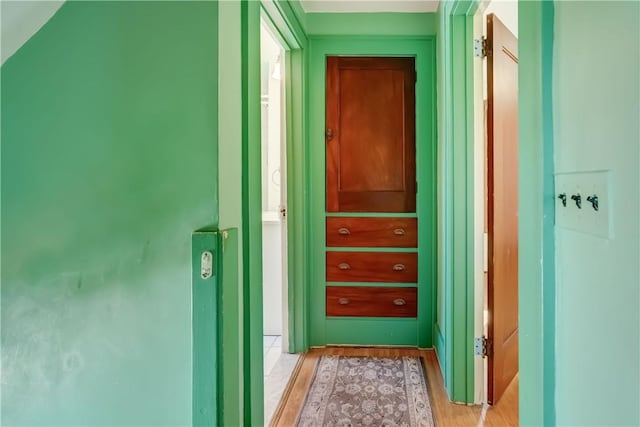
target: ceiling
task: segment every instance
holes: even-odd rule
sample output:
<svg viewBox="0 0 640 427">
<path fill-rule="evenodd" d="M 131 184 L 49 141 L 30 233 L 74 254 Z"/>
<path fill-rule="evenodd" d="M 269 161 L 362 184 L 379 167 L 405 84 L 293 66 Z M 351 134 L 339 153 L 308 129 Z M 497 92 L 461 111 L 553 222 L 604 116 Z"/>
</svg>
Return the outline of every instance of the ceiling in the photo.
<svg viewBox="0 0 640 427">
<path fill-rule="evenodd" d="M 8 1 L 0 0 L 1 31 L 0 36 L 1 44 L 0 48 L 2 65 L 11 56 L 43 26 L 55 13 L 63 5 L 63 0 L 41 1 Z"/>
<path fill-rule="evenodd" d="M 300 4 L 306 13 L 350 12 L 436 12 L 438 8 L 439 0 L 388 0 L 384 1 L 380 0 L 300 0 Z"/>
</svg>

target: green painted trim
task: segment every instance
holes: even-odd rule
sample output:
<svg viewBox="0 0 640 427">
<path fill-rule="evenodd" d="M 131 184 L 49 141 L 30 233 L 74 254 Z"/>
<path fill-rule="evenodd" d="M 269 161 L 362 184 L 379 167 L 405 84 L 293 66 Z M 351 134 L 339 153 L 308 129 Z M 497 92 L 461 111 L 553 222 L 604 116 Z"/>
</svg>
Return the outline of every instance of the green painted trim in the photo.
<svg viewBox="0 0 640 427">
<path fill-rule="evenodd" d="M 243 279 L 244 320 L 243 325 L 245 354 L 244 363 L 244 425 L 262 425 L 264 416 L 263 404 L 264 400 L 263 380 L 262 283 L 262 223 L 261 176 L 260 95 L 260 2 L 241 0 L 242 76 L 242 155 L 243 161 L 242 186 L 244 198 L 242 217 Z"/>
<path fill-rule="evenodd" d="M 328 344 L 349 345 L 370 345 L 373 341 L 379 345 L 408 346 L 416 346 L 416 334 L 418 333 L 417 320 L 404 318 L 361 318 L 339 317 L 328 317 L 326 321 L 329 326 L 326 338 Z M 357 335 L 352 334 L 354 329 L 359 331 Z"/>
<path fill-rule="evenodd" d="M 443 363 L 441 361 L 443 357 L 443 353 L 440 352 L 440 349 L 443 349 L 445 345 L 444 342 L 444 338 L 443 334 L 438 325 L 439 324 L 435 324 L 434 327 L 436 353 L 439 360 L 439 363 Z"/>
<path fill-rule="evenodd" d="M 543 211 L 542 215 L 543 225 L 542 239 L 543 243 L 543 253 L 542 257 L 544 269 L 543 278 L 543 354 L 544 372 L 543 381 L 544 425 L 551 426 L 556 424 L 555 396 L 556 384 L 555 354 L 556 330 L 556 278 L 555 255 L 556 251 L 555 242 L 555 187 L 554 182 L 555 166 L 554 162 L 553 95 L 553 74 L 554 16 L 555 12 L 553 3 L 547 1 L 542 8 L 542 48 L 544 53 L 542 71 L 543 84 L 542 99 L 544 133 L 543 152 L 544 171 L 543 180 Z M 521 158 L 519 164 L 523 163 Z"/>
<path fill-rule="evenodd" d="M 433 346 L 433 329 L 435 306 L 436 254 L 435 195 L 436 190 L 435 95 L 435 41 L 433 37 L 336 36 L 310 37 L 308 59 L 309 77 L 308 81 L 309 107 L 308 145 L 307 162 L 309 169 L 309 242 L 313 242 L 307 261 L 309 266 L 309 300 L 315 302 L 308 305 L 309 325 L 309 345 L 325 345 L 333 332 L 328 331 L 327 325 L 334 326 L 325 319 L 325 298 L 324 294 L 325 278 L 325 239 L 324 230 L 326 214 L 325 209 L 325 146 L 324 135 L 325 97 L 325 56 L 333 55 L 415 56 L 418 79 L 416 90 L 416 108 L 417 178 L 419 185 L 417 213 L 420 231 L 419 242 L 419 283 L 423 283 L 418 304 L 419 319 L 412 344 L 424 348 Z"/>
<path fill-rule="evenodd" d="M 355 217 L 353 216 L 362 217 L 378 217 L 401 218 L 416 218 L 418 213 L 384 213 L 362 212 L 333 212 L 331 213 L 325 213 L 325 217 Z"/>
<path fill-rule="evenodd" d="M 474 318 L 468 310 L 468 301 L 473 298 L 473 270 L 468 270 L 469 263 L 473 263 L 473 242 L 468 239 L 469 229 L 473 230 L 472 215 L 469 219 L 469 204 L 473 209 L 473 187 L 468 187 L 468 181 L 473 179 L 473 164 L 471 171 L 468 168 L 470 161 L 469 157 L 473 158 L 473 148 L 467 130 L 468 123 L 473 118 L 467 116 L 467 103 L 473 93 L 467 93 L 467 83 L 466 22 L 468 18 L 464 16 L 450 16 L 452 60 L 451 88 L 452 118 L 456 118 L 452 123 L 452 141 L 453 191 L 452 195 L 454 205 L 452 215 L 453 237 L 452 288 L 451 302 L 448 323 L 451 327 L 445 333 L 453 348 L 449 354 L 452 368 L 452 386 L 449 391 L 452 401 L 468 402 L 469 389 L 468 384 L 469 375 L 467 362 L 470 354 L 471 344 L 468 340 L 470 328 L 469 324 Z"/>
<path fill-rule="evenodd" d="M 279 36 L 281 44 L 287 47 L 288 50 L 306 47 L 307 39 L 301 23 L 293 10 L 292 6 L 289 2 L 285 2 L 274 0 L 260 0 L 262 8 L 263 16 L 270 22 L 271 26 Z"/>
<path fill-rule="evenodd" d="M 218 353 L 219 345 L 218 341 L 219 273 L 219 264 L 218 236 L 217 232 L 203 232 L 192 233 L 192 248 L 191 252 L 192 268 L 192 319 L 193 349 L 192 422 L 193 426 L 210 426 L 219 424 L 218 414 L 219 402 L 219 364 Z M 203 280 L 200 274 L 201 264 L 201 255 L 205 250 L 212 253 L 214 261 L 213 270 L 213 276 Z"/>
<path fill-rule="evenodd" d="M 414 248 L 406 248 L 384 247 L 325 247 L 326 251 L 354 252 L 387 252 L 414 253 L 418 251 Z"/>
<path fill-rule="evenodd" d="M 306 13 L 301 5 L 300 0 L 278 0 L 278 2 L 285 2 L 289 4 L 291 8 L 298 20 L 298 21 L 302 26 L 303 31 L 306 33 Z"/>
<path fill-rule="evenodd" d="M 343 35 L 409 36 L 435 36 L 435 13 L 307 13 L 305 17 L 306 24 L 305 29 L 308 36 L 330 35 L 328 36 Z"/>
<path fill-rule="evenodd" d="M 519 8 L 519 164 L 519 193 L 528 195 L 519 199 L 519 282 L 520 350 L 519 354 L 520 374 L 520 422 L 522 426 L 555 425 L 555 268 L 553 163 L 552 80 L 554 11 L 554 2 L 539 2 L 519 1 Z"/>
<path fill-rule="evenodd" d="M 286 106 L 287 136 L 287 160 L 288 256 L 289 279 L 288 283 L 289 315 L 289 352 L 302 352 L 308 349 L 307 317 L 307 290 L 305 285 L 308 281 L 308 266 L 307 262 L 308 248 L 308 235 L 306 217 L 308 211 L 307 204 L 307 173 L 305 136 L 306 128 L 306 83 L 305 54 L 302 49 L 289 50 L 286 55 L 286 94 L 288 101 Z"/>
<path fill-rule="evenodd" d="M 239 235 L 237 227 L 220 231 L 218 241 L 220 270 L 219 274 L 220 302 L 218 309 L 220 318 L 218 329 L 220 337 L 218 351 L 219 356 L 218 381 L 220 390 L 224 390 L 219 396 L 220 405 L 218 417 L 219 425 L 241 425 L 243 412 L 242 403 L 242 385 L 243 378 L 242 361 L 245 356 L 242 345 L 242 340 L 238 332 L 242 330 L 241 317 L 239 277 Z"/>
<path fill-rule="evenodd" d="M 243 208 L 242 212 L 243 298 L 243 346 L 246 354 L 243 360 L 244 425 L 262 425 L 264 420 L 263 406 L 264 398 L 263 367 L 262 274 L 262 230 L 260 114 L 260 19 L 261 13 L 275 29 L 288 49 L 285 56 L 286 120 L 288 191 L 288 263 L 290 351 L 306 351 L 304 313 L 303 307 L 305 296 L 304 287 L 306 272 L 304 257 L 305 253 L 304 212 L 304 145 L 294 141 L 302 141 L 304 133 L 304 56 L 300 47 L 307 45 L 306 37 L 300 29 L 286 3 L 266 1 L 262 4 L 258 2 L 243 0 L 241 4 L 242 72 L 242 180 Z"/>
<path fill-rule="evenodd" d="M 441 83 L 443 89 L 441 131 L 443 178 L 441 201 L 442 253 L 440 262 L 444 269 L 440 279 L 443 302 L 444 324 L 435 323 L 435 328 L 440 337 L 436 342 L 445 384 L 451 400 L 472 404 L 474 397 L 473 333 L 474 329 L 474 157 L 473 113 L 474 109 L 473 40 L 473 17 L 480 1 L 472 0 L 444 2 L 439 13 L 440 48 L 443 73 Z"/>
<path fill-rule="evenodd" d="M 381 283 L 375 282 L 326 282 L 326 286 L 358 286 L 381 287 L 417 287 L 417 283 L 405 283 L 383 282 L 379 282 Z"/>
<path fill-rule="evenodd" d="M 305 222 L 306 167 L 304 159 L 305 147 L 304 142 L 306 104 L 305 99 L 305 71 L 304 50 L 309 43 L 301 23 L 294 10 L 288 2 L 278 2 L 280 14 L 284 17 L 284 22 L 295 34 L 297 45 L 289 44 L 285 59 L 286 119 L 287 161 L 288 257 L 289 278 L 288 283 L 289 325 L 289 352 L 302 352 L 307 350 L 305 297 L 306 299 L 307 268 L 305 260 L 307 252 Z"/>
<path fill-rule="evenodd" d="M 304 49 L 307 45 L 308 41 L 289 2 L 263 0 L 262 4 L 267 16 L 268 22 L 276 32 L 282 35 L 282 41 L 285 48 L 285 114 L 287 190 L 287 210 L 288 306 L 289 352 L 303 352 L 307 350 L 306 337 L 306 291 L 304 285 L 307 281 L 306 253 L 305 205 L 306 183 L 305 146 L 300 141 L 304 141 L 305 117 Z"/>
<path fill-rule="evenodd" d="M 450 139 L 451 104 L 450 97 L 447 93 L 450 89 L 451 50 L 447 45 L 450 39 L 448 18 L 451 10 L 451 2 L 441 2 L 438 11 L 437 29 L 438 35 L 437 55 L 438 77 L 437 87 L 438 93 L 438 176 L 439 180 L 438 193 L 438 261 L 437 306 L 436 319 L 434 329 L 440 333 L 441 340 L 436 340 L 435 344 L 442 372 L 444 385 L 447 390 L 451 390 L 451 364 L 448 359 L 451 352 L 451 340 L 447 340 L 445 336 L 449 324 L 448 320 L 450 308 L 452 264 L 453 260 L 452 251 L 452 228 L 450 224 L 450 215 L 453 205 L 451 194 L 452 181 L 451 152 L 451 144 L 446 142 Z"/>
<path fill-rule="evenodd" d="M 482 1 L 480 0 L 452 0 L 451 3 L 451 9 L 450 14 L 453 16 L 462 16 L 473 17 L 478 9 Z"/>
<path fill-rule="evenodd" d="M 241 96 L 242 81 L 240 76 L 242 67 L 240 30 L 241 8 L 238 2 L 219 2 L 218 7 L 219 57 L 218 104 L 219 118 L 217 127 L 219 137 L 218 174 L 220 229 L 234 228 L 230 234 L 232 241 L 228 244 L 221 243 L 221 252 L 223 256 L 221 263 L 222 274 L 220 283 L 222 307 L 220 311 L 220 324 L 221 344 L 219 350 L 221 379 L 220 386 L 222 390 L 219 419 L 221 425 L 241 425 L 244 414 L 244 371 L 243 360 L 246 356 L 246 348 L 242 337 L 244 309 L 242 251 L 241 243 L 242 211 L 244 202 L 242 187 L 242 145 L 238 143 L 242 136 L 243 121 L 241 116 L 243 100 Z M 232 244 L 236 249 L 235 258 L 229 251 Z"/>
</svg>

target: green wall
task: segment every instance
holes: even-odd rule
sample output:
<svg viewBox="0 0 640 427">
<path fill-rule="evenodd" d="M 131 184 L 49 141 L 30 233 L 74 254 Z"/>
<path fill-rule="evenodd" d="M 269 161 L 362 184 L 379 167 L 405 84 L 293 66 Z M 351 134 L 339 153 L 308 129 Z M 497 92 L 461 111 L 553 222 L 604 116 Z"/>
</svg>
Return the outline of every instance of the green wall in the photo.
<svg viewBox="0 0 640 427">
<path fill-rule="evenodd" d="M 556 1 L 553 75 L 554 98 L 553 113 L 556 173 L 609 171 L 609 188 L 600 195 L 602 214 L 608 210 L 612 231 L 608 237 L 595 235 L 592 228 L 586 232 L 577 232 L 556 224 L 556 425 L 596 425 L 623 426 L 640 425 L 640 265 L 640 176 L 638 170 L 640 155 L 640 48 L 640 2 L 570 2 Z M 583 42 L 587 38 L 591 41 L 587 50 Z M 563 190 L 556 179 L 557 192 Z M 586 192 L 590 185 L 583 181 Z"/>
<path fill-rule="evenodd" d="M 401 36 L 426 36 L 435 34 L 435 13 L 306 13 L 304 20 L 306 33 L 311 36 L 352 35 Z"/>
<path fill-rule="evenodd" d="M 1 68 L 2 204 L 2 425 L 189 425 L 191 421 L 191 232 L 204 226 L 217 226 L 217 4 L 213 2 L 69 2 Z"/>
</svg>

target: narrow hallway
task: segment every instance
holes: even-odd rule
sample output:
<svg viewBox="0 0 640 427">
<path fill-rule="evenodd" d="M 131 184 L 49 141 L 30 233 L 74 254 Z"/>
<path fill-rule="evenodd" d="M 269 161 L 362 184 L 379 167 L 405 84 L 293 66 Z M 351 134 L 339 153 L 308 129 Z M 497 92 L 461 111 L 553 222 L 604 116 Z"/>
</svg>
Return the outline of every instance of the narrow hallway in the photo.
<svg viewBox="0 0 640 427">
<path fill-rule="evenodd" d="M 370 357 L 396 357 L 409 356 L 420 357 L 426 370 L 427 386 L 429 396 L 438 427 L 466 427 L 473 426 L 496 427 L 518 426 L 518 376 L 511 384 L 497 405 L 485 409 L 481 406 L 472 406 L 450 402 L 447 396 L 436 354 L 433 350 L 421 350 L 409 348 L 335 347 L 313 348 L 302 356 L 271 422 L 270 427 L 290 427 L 295 425 L 300 411 L 304 403 L 306 393 L 314 376 L 316 364 L 322 355 L 332 355 Z"/>
</svg>

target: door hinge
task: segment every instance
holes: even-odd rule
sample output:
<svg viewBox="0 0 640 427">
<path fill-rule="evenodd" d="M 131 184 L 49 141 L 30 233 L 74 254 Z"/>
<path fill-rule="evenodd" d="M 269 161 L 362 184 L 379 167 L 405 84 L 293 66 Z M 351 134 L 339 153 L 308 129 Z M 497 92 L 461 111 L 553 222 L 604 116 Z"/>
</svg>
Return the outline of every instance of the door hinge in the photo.
<svg viewBox="0 0 640 427">
<path fill-rule="evenodd" d="M 481 337 L 476 337 L 474 340 L 474 353 L 476 356 L 480 356 L 484 358 L 490 355 L 492 350 L 492 343 L 487 337 L 483 336 Z"/>
<path fill-rule="evenodd" d="M 488 56 L 490 54 L 488 40 L 483 36 L 482 38 L 478 39 L 474 39 L 474 56 L 479 58 L 483 58 Z"/>
</svg>

